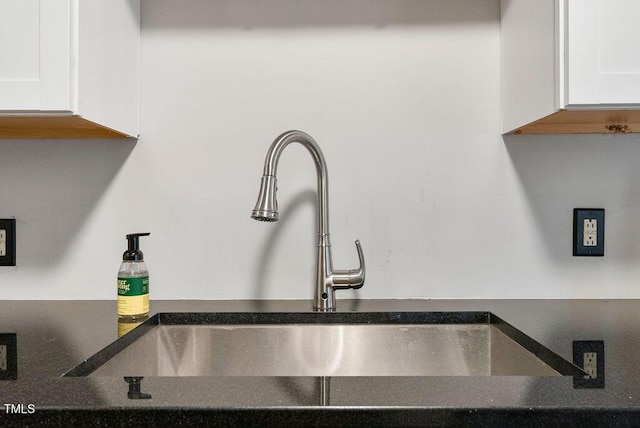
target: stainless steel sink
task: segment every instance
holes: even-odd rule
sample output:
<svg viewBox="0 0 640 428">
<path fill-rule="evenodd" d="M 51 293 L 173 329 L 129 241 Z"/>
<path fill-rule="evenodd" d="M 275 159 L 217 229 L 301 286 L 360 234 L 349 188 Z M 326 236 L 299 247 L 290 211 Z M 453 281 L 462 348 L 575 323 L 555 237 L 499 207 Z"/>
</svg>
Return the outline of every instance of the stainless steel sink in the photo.
<svg viewBox="0 0 640 428">
<path fill-rule="evenodd" d="M 64 376 L 490 376 L 509 375 L 542 376 L 581 375 L 582 371 L 489 312 L 447 312 L 357 313 L 158 313 L 142 325 L 68 372 Z"/>
</svg>

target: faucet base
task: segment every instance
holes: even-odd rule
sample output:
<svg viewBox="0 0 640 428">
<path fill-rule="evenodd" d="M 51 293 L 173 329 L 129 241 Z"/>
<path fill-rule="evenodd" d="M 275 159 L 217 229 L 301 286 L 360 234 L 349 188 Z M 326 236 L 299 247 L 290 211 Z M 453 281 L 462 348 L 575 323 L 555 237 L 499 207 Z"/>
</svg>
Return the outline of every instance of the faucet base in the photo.
<svg viewBox="0 0 640 428">
<path fill-rule="evenodd" d="M 321 289 L 316 290 L 316 295 L 314 299 L 313 306 L 314 311 L 319 312 L 330 312 L 335 311 L 336 306 L 335 295 L 335 290 L 332 288 L 323 293 Z"/>
</svg>

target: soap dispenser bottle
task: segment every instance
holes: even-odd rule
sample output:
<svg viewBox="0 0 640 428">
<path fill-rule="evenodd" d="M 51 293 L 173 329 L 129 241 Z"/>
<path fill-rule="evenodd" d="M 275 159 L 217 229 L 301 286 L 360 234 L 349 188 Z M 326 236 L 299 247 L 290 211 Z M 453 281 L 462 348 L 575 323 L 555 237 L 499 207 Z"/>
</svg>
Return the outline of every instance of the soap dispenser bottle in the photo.
<svg viewBox="0 0 640 428">
<path fill-rule="evenodd" d="M 128 245 L 128 249 L 123 254 L 123 260 L 118 273 L 117 284 L 117 310 L 119 322 L 132 323 L 140 322 L 144 318 L 148 317 L 149 309 L 149 273 L 145 264 L 143 254 L 139 247 L 139 237 L 144 236 L 149 236 L 151 233 L 137 233 L 127 235 Z"/>
</svg>

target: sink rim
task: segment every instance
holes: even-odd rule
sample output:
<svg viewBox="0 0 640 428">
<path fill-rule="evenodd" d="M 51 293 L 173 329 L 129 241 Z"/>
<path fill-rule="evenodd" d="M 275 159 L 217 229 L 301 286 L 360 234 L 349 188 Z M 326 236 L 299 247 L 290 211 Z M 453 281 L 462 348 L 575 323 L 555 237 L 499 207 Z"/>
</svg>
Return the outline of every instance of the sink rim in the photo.
<svg viewBox="0 0 640 428">
<path fill-rule="evenodd" d="M 341 324 L 345 325 L 408 324 L 428 325 L 449 324 L 488 324 L 493 326 L 561 375 L 566 376 L 585 376 L 585 372 L 491 312 L 487 311 L 453 311 L 431 312 L 409 311 L 405 312 L 161 312 L 154 315 L 142 324 L 94 354 L 62 375 L 62 377 L 84 377 L 89 375 L 154 328 L 163 325 L 284 325 L 307 324 Z"/>
</svg>

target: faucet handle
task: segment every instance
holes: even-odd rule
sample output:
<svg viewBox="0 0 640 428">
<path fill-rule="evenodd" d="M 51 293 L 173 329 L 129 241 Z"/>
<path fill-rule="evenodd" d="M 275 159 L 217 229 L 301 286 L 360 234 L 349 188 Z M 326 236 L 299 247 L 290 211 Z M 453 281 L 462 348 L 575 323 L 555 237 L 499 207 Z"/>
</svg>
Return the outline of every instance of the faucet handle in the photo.
<svg viewBox="0 0 640 428">
<path fill-rule="evenodd" d="M 360 241 L 356 239 L 355 243 L 358 254 L 359 262 L 359 266 L 357 269 L 353 269 L 346 271 L 335 271 L 333 274 L 333 281 L 334 289 L 360 289 L 364 284 L 366 273 L 364 255 L 361 246 Z"/>
<path fill-rule="evenodd" d="M 365 268 L 365 262 L 363 253 L 361 245 L 359 240 L 355 240 L 356 249 L 358 254 L 359 262 L 359 267 L 356 271 L 352 271 L 355 275 L 357 280 L 357 284 L 356 284 L 351 288 L 357 289 L 361 288 L 364 284 L 365 277 L 366 273 Z"/>
</svg>

